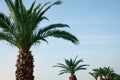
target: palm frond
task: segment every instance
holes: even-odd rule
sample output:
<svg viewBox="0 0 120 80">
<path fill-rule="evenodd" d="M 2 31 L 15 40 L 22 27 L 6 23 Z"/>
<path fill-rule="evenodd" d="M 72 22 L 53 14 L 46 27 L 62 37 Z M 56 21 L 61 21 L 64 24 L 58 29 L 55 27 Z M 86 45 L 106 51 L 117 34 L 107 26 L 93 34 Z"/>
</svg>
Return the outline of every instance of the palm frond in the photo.
<svg viewBox="0 0 120 80">
<path fill-rule="evenodd" d="M 13 27 L 13 24 L 9 18 L 10 17 L 8 17 L 2 13 L 0 13 L 0 28 L 4 31 L 8 33 L 13 34 L 15 29 L 15 27 Z"/>
<path fill-rule="evenodd" d="M 70 27 L 68 25 L 59 23 L 57 24 L 52 24 L 43 28 L 39 29 L 37 35 L 37 37 L 41 36 L 41 34 L 44 34 L 48 32 L 46 31 L 52 30 L 57 28 Z"/>
<path fill-rule="evenodd" d="M 88 65 L 80 65 L 74 69 L 76 70 L 74 71 L 84 70 L 88 69 L 83 67 L 88 66 L 90 65 Z"/>
<path fill-rule="evenodd" d="M 68 67 L 65 65 L 60 63 L 56 63 L 58 64 L 52 67 L 60 67 L 64 69 L 68 70 Z"/>
<path fill-rule="evenodd" d="M 32 13 L 34 6 L 36 1 L 34 1 L 31 6 L 28 10 L 28 13 Z"/>
<path fill-rule="evenodd" d="M 51 4 L 50 3 L 52 2 L 48 2 L 44 4 L 44 5 L 40 7 L 40 10 L 39 8 L 37 12 L 36 9 L 35 7 L 33 14 L 34 12 L 35 15 L 35 22 L 36 26 L 41 20 L 41 18 L 45 13 L 46 12 L 52 7 L 52 6 L 61 4 L 61 1 L 57 1 Z M 49 4 L 50 4 L 50 5 L 49 6 Z M 47 7 L 47 5 L 48 5 L 48 6 Z M 44 9 L 44 10 L 43 11 L 43 9 Z"/>
<path fill-rule="evenodd" d="M 9 18 L 2 13 L 0 13 L 0 27 L 4 29 L 5 30 L 9 30 L 7 31 L 11 30 L 9 26 L 11 25 L 11 22 Z"/>
<path fill-rule="evenodd" d="M 97 80 L 97 79 L 99 76 L 99 74 L 95 72 L 91 73 L 93 72 L 89 72 L 90 76 L 91 75 Z"/>
<path fill-rule="evenodd" d="M 36 15 L 40 18 L 42 16 L 41 13 L 44 8 L 52 2 L 48 2 L 46 3 L 42 6 L 41 7 L 37 12 L 36 11 L 34 8 L 33 13 L 36 13 Z"/>
<path fill-rule="evenodd" d="M 50 5 L 44 10 L 43 10 L 40 15 L 41 17 L 44 13 L 45 15 L 45 12 L 51 8 L 51 7 L 55 5 L 59 5 L 63 2 L 59 1 L 57 1 L 55 2 Z M 48 1 L 48 3 L 46 5 L 50 3 Z"/>
<path fill-rule="evenodd" d="M 70 67 L 61 63 L 59 63 L 56 65 L 52 67 L 59 67 L 63 69 L 61 70 L 60 71 L 59 75 L 66 73 L 71 73 L 71 71 Z"/>
<path fill-rule="evenodd" d="M 71 66 L 74 65 L 72 58 L 69 60 L 69 62 Z"/>
<path fill-rule="evenodd" d="M 84 61 L 81 59 L 79 60 L 74 63 L 76 67 L 77 66 L 78 66 L 79 63 Z"/>
<path fill-rule="evenodd" d="M 94 73 L 90 72 L 88 73 L 91 74 L 93 77 L 94 75 Z"/>
<path fill-rule="evenodd" d="M 11 12 L 14 10 L 14 5 L 12 1 L 13 0 L 5 0 L 6 3 L 8 7 Z"/>
<path fill-rule="evenodd" d="M 70 63 L 71 62 L 67 59 L 65 59 L 65 63 L 68 67 L 71 66 Z"/>
<path fill-rule="evenodd" d="M 10 35 L 0 32 L 0 40 L 5 40 L 11 44 L 15 46 L 16 46 L 14 38 L 9 34 Z"/>
<path fill-rule="evenodd" d="M 26 7 L 24 5 L 22 1 L 23 0 L 19 0 L 18 2 L 19 4 L 19 8 L 18 8 L 21 14 L 24 15 L 27 13 Z"/>
<path fill-rule="evenodd" d="M 78 55 L 77 55 L 74 60 L 73 63 L 75 63 L 77 59 Z"/>
<path fill-rule="evenodd" d="M 19 0 L 15 0 L 15 5 L 18 10 L 20 6 L 19 5 Z"/>
<path fill-rule="evenodd" d="M 70 73 L 66 70 L 61 70 L 59 74 L 60 75 L 64 74 L 65 73 Z"/>
<path fill-rule="evenodd" d="M 48 26 L 47 26 L 42 29 L 41 30 L 42 33 L 52 29 L 61 28 L 66 27 L 70 27 L 66 24 L 56 23 L 58 24 L 52 24 Z"/>
<path fill-rule="evenodd" d="M 43 37 L 51 37 L 62 38 L 66 40 L 68 40 L 75 44 L 78 44 L 79 40 L 73 35 L 70 33 L 66 31 L 54 30 L 49 30 L 48 32 L 44 34 L 45 36 Z"/>
</svg>

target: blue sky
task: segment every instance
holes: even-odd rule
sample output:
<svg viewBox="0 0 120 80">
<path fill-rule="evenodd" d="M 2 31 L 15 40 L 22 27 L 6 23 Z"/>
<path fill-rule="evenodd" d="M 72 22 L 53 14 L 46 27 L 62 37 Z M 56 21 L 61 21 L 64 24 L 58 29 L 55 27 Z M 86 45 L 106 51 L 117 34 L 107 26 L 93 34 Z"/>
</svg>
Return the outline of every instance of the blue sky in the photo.
<svg viewBox="0 0 120 80">
<path fill-rule="evenodd" d="M 90 64 L 90 65 L 86 71 L 80 71 L 76 73 L 77 76 L 79 80 L 93 80 L 92 76 L 87 73 L 93 70 L 92 69 L 105 66 L 111 66 L 118 73 L 120 73 L 120 62 L 119 64 L 120 58 L 120 4 L 120 0 L 62 0 L 63 2 L 64 3 L 59 6 L 55 6 L 48 11 L 48 13 L 44 14 L 49 18 L 49 22 L 45 21 L 39 26 L 43 26 L 54 23 L 65 23 L 71 26 L 71 28 L 66 28 L 64 29 L 72 33 L 77 36 L 80 41 L 80 45 L 74 45 L 71 43 L 62 39 L 48 38 L 49 44 L 43 43 L 39 45 L 32 47 L 31 50 L 34 56 L 35 60 L 35 70 L 34 74 L 35 76 L 35 80 L 42 80 L 40 79 L 49 80 L 64 80 L 68 79 L 69 75 L 70 74 L 66 74 L 59 76 L 58 75 L 60 69 L 58 68 L 53 68 L 52 66 L 59 62 L 63 63 L 64 62 L 64 58 L 73 58 L 77 55 L 79 55 L 79 59 L 83 58 L 84 62 L 83 64 Z M 14 73 L 16 69 L 15 66 L 16 60 L 16 56 L 18 53 L 18 49 L 14 46 L 12 47 L 7 43 L 1 40 L 0 45 L 0 74 L 0 79 L 3 80 L 12 80 L 16 79 Z M 4 0 L 0 0 L 0 12 L 4 12 L 8 16 L 9 12 L 4 2 Z M 34 0 L 24 0 L 26 7 L 29 7 L 30 5 Z M 50 1 L 54 2 L 56 0 L 37 0 L 37 3 L 44 3 Z"/>
</svg>

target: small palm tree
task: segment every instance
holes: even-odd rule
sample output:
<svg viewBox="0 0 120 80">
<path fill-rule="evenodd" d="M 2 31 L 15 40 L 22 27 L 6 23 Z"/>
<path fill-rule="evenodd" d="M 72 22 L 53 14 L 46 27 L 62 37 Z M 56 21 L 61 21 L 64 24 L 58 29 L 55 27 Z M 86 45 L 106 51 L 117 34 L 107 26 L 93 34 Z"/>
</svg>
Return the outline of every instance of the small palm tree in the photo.
<svg viewBox="0 0 120 80">
<path fill-rule="evenodd" d="M 77 57 L 73 60 L 72 58 L 68 60 L 69 59 L 65 59 L 65 64 L 60 63 L 56 63 L 58 64 L 53 67 L 58 67 L 62 68 L 62 69 L 59 74 L 60 75 L 66 73 L 70 73 L 71 74 L 69 78 L 69 80 L 77 80 L 76 75 L 75 77 L 75 72 L 76 72 L 80 70 L 86 70 L 85 66 L 90 66 L 85 64 L 81 65 L 79 64 L 84 61 L 82 59 L 78 60 L 77 61 Z"/>
<path fill-rule="evenodd" d="M 77 44 L 79 40 L 73 35 L 67 31 L 61 30 L 58 28 L 70 27 L 66 24 L 58 23 L 49 25 L 44 27 L 40 28 L 38 24 L 44 20 L 48 20 L 49 19 L 45 16 L 44 15 L 52 6 L 61 4 L 61 1 L 57 1 L 53 3 L 48 2 L 43 5 L 39 4 L 36 7 L 35 4 L 35 0 L 32 4 L 29 9 L 26 9 L 26 8 L 23 3 L 22 0 L 14 0 L 14 3 L 13 0 L 5 0 L 6 3 L 8 7 L 10 12 L 10 16 L 6 16 L 4 13 L 0 13 L 0 40 L 4 40 L 15 46 L 19 49 L 19 53 L 17 57 L 17 61 L 16 66 L 17 67 L 16 74 L 16 80 L 34 80 L 33 72 L 34 64 L 33 66 L 34 59 L 32 54 L 31 53 L 30 48 L 35 44 L 37 44 L 43 41 L 47 42 L 46 38 L 50 37 L 61 38 L 65 39 L 66 40 L 70 41 L 75 44 Z"/>
<path fill-rule="evenodd" d="M 98 67 L 100 68 L 93 69 L 93 73 L 90 73 L 92 76 L 96 78 L 96 80 L 98 79 L 95 77 L 95 73 L 97 73 L 97 77 L 100 77 L 100 80 L 119 80 L 119 76 L 114 72 L 113 68 L 109 67 L 102 67 L 104 68 Z"/>
</svg>

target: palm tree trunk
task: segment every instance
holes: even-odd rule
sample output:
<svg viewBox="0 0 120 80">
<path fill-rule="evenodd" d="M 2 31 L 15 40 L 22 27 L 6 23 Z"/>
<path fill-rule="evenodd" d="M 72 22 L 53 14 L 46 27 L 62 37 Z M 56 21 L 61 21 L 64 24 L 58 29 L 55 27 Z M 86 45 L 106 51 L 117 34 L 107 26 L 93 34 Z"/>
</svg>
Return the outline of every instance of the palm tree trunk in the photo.
<svg viewBox="0 0 120 80">
<path fill-rule="evenodd" d="M 34 65 L 33 64 L 34 60 L 32 55 L 31 52 L 32 51 L 28 51 L 22 50 L 23 51 L 19 51 L 19 53 L 17 57 L 17 61 L 16 66 L 17 67 L 16 74 L 16 80 L 34 80 L 33 71 Z"/>
<path fill-rule="evenodd" d="M 76 76 L 72 74 L 69 78 L 69 80 L 77 80 Z"/>
</svg>

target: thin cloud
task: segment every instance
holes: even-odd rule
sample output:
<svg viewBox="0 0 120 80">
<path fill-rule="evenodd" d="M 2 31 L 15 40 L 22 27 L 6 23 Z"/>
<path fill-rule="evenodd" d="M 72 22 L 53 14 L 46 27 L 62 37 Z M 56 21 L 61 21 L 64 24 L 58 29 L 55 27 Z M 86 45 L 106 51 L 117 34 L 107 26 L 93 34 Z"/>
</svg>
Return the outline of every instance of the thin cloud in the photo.
<svg viewBox="0 0 120 80">
<path fill-rule="evenodd" d="M 108 36 L 102 35 L 80 35 L 79 38 L 84 39 L 120 39 L 120 36 L 118 35 L 108 35 L 110 36 L 106 35 Z"/>
<path fill-rule="evenodd" d="M 97 45 L 110 44 L 116 44 L 120 43 L 120 36 L 115 35 L 113 36 L 103 36 L 89 35 L 83 35 L 85 36 L 81 36 L 78 38 L 82 41 L 81 42 L 80 41 L 81 45 Z"/>
<path fill-rule="evenodd" d="M 82 16 L 84 17 L 81 16 L 79 17 L 75 17 L 70 19 L 66 19 L 62 22 L 64 22 L 70 25 L 75 25 L 86 24 L 120 24 L 120 23 L 119 23 L 120 19 L 115 18 L 108 16 L 110 17 L 102 16 Z"/>
</svg>

